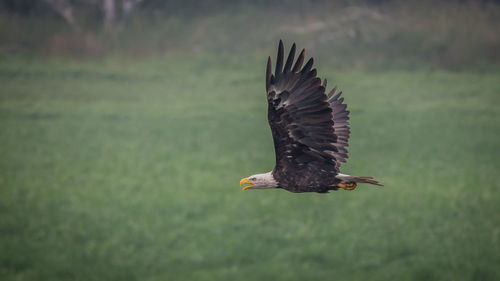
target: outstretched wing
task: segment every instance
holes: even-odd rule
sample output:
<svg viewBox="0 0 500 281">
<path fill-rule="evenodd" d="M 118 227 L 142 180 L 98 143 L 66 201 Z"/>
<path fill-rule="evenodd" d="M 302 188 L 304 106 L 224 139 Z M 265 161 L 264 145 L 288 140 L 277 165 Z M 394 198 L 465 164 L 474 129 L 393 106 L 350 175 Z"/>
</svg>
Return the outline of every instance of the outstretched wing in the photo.
<svg viewBox="0 0 500 281">
<path fill-rule="evenodd" d="M 285 64 L 283 66 L 284 52 L 282 41 L 279 42 L 278 54 L 274 76 L 272 73 L 270 56 L 267 63 L 266 80 L 266 86 L 268 102 L 268 119 L 273 135 L 276 157 L 276 165 L 279 166 L 287 162 L 294 162 L 297 166 L 314 164 L 319 167 L 324 168 L 338 172 L 341 162 L 346 162 L 347 152 L 346 148 L 349 136 L 348 113 L 339 92 L 335 95 L 335 87 L 327 97 L 325 93 L 326 79 L 322 85 L 321 80 L 316 77 L 316 69 L 311 69 L 314 62 L 312 58 L 302 67 L 306 53 L 303 49 L 294 65 L 296 47 L 294 43 Z"/>
<path fill-rule="evenodd" d="M 348 141 L 350 134 L 350 129 L 348 121 L 349 119 L 349 112 L 347 109 L 346 111 L 347 105 L 343 103 L 344 99 L 343 97 L 340 97 L 342 93 L 341 90 L 339 93 L 335 94 L 337 87 L 334 87 L 327 96 L 332 110 L 333 116 L 333 130 L 335 135 L 337 135 L 337 142 L 332 144 L 337 148 L 337 152 L 333 152 L 333 155 L 337 161 L 337 167 L 340 167 L 341 163 L 346 161 L 348 157 L 348 150 L 347 152 Z M 324 81 L 323 87 L 326 87 L 326 78 Z"/>
</svg>

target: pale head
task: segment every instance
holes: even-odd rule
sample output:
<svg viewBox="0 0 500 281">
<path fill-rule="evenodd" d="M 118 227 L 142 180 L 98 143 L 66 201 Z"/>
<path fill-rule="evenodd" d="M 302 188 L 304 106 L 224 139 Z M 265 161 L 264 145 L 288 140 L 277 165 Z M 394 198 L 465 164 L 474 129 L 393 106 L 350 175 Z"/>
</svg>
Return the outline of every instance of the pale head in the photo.
<svg viewBox="0 0 500 281">
<path fill-rule="evenodd" d="M 269 173 L 257 174 L 253 175 L 246 178 L 243 178 L 240 182 L 240 186 L 246 184 L 250 184 L 243 188 L 243 190 L 252 189 L 263 189 L 276 188 L 278 185 L 277 181 L 273 177 L 271 172 L 267 172 Z"/>
</svg>

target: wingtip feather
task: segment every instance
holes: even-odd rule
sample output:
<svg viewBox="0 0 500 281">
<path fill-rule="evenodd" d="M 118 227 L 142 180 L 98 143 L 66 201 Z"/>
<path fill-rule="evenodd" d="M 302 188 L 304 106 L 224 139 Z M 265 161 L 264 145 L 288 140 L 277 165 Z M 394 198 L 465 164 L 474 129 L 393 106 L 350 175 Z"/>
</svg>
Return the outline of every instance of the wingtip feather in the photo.
<svg viewBox="0 0 500 281">
<path fill-rule="evenodd" d="M 304 74 L 310 71 L 314 62 L 314 59 L 312 58 L 310 58 L 307 62 L 305 66 L 302 68 L 301 73 Z"/>
<path fill-rule="evenodd" d="M 271 57 L 269 56 L 268 58 L 266 70 L 266 90 L 269 90 L 271 81 L 272 70 L 272 66 Z"/>
<path fill-rule="evenodd" d="M 292 70 L 292 72 L 298 72 L 302 66 L 303 62 L 304 62 L 305 54 L 305 49 L 302 49 L 301 53 L 300 53 L 294 66 Z"/>
<path fill-rule="evenodd" d="M 278 53 L 276 63 L 275 71 L 274 75 L 277 77 L 279 77 L 280 76 L 282 72 L 283 60 L 284 52 L 284 48 L 282 40 L 280 40 L 278 48 Z"/>
<path fill-rule="evenodd" d="M 286 62 L 283 71 L 283 73 L 286 73 L 290 71 L 292 66 L 295 55 L 296 45 L 294 42 L 291 48 Z"/>
</svg>

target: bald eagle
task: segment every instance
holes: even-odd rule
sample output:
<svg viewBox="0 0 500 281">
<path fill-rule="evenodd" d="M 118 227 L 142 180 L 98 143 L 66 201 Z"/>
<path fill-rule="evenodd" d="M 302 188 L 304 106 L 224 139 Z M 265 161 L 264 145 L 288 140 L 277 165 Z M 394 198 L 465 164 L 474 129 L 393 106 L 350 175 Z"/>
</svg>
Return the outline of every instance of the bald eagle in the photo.
<svg viewBox="0 0 500 281">
<path fill-rule="evenodd" d="M 274 143 L 276 162 L 275 168 L 269 172 L 250 176 L 241 180 L 240 185 L 245 185 L 243 190 L 256 189 L 281 188 L 291 192 L 312 192 L 325 193 L 337 189 L 354 190 L 359 182 L 382 186 L 379 182 L 370 177 L 360 177 L 341 174 L 339 170 L 342 162 L 346 162 L 348 141 L 350 132 L 348 112 L 341 96 L 342 91 L 336 94 L 337 86 L 325 95 L 326 79 L 322 83 L 313 67 L 313 58 L 309 59 L 302 68 L 306 56 L 303 48 L 294 65 L 296 45 L 293 45 L 284 64 L 284 47 L 280 39 L 274 75 L 272 71 L 271 57 L 268 58 L 266 74 L 266 86 L 268 105 L 268 120 L 272 133 Z"/>
</svg>

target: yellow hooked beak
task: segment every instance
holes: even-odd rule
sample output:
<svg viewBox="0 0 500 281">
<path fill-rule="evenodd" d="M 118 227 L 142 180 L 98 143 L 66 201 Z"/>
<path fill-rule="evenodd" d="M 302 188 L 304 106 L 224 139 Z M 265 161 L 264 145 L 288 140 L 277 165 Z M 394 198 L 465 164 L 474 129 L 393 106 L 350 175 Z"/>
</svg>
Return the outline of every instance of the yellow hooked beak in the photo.
<svg viewBox="0 0 500 281">
<path fill-rule="evenodd" d="M 254 182 L 248 179 L 248 178 L 244 178 L 240 180 L 240 186 L 244 184 L 250 184 L 247 186 L 243 187 L 242 191 L 243 190 L 246 190 L 252 188 L 254 186 Z"/>
</svg>

